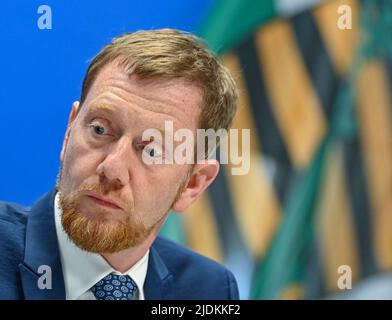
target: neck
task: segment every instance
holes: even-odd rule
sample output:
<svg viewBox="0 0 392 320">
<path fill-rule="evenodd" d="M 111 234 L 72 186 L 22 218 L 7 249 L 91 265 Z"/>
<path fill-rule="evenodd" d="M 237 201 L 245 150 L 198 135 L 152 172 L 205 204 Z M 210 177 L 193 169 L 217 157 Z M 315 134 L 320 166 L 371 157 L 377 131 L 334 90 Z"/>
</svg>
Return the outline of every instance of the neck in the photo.
<svg viewBox="0 0 392 320">
<path fill-rule="evenodd" d="M 147 251 L 150 247 L 154 239 L 146 239 L 143 243 L 135 247 L 128 248 L 124 250 L 114 253 L 102 253 L 101 255 L 110 265 L 114 269 L 119 272 L 124 273 L 130 269 L 133 266 L 145 255 Z"/>
<path fill-rule="evenodd" d="M 110 265 L 114 269 L 122 273 L 124 273 L 136 264 L 146 253 L 151 246 L 158 234 L 160 229 L 160 224 L 156 229 L 152 231 L 150 235 L 140 244 L 137 246 L 128 248 L 124 250 L 114 253 L 101 253 L 101 255 Z"/>
<path fill-rule="evenodd" d="M 145 255 L 147 251 L 151 246 L 153 242 L 156 238 L 170 211 L 168 210 L 159 220 L 152 229 L 151 233 L 147 237 L 142 243 L 137 246 L 128 248 L 124 250 L 114 253 L 101 253 L 101 256 L 110 264 L 112 268 L 122 273 L 124 273 L 132 267 Z"/>
</svg>

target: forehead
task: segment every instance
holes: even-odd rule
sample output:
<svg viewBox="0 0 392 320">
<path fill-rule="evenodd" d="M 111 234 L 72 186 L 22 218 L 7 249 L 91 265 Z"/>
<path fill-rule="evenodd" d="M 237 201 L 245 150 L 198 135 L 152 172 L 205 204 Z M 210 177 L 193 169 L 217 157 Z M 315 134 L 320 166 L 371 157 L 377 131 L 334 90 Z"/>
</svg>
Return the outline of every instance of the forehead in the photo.
<svg viewBox="0 0 392 320">
<path fill-rule="evenodd" d="M 166 78 L 142 79 L 135 75 L 130 75 L 125 72 L 124 68 L 120 66 L 115 62 L 111 62 L 102 69 L 93 83 L 87 95 L 83 108 L 90 109 L 98 106 L 109 109 L 120 116 L 123 117 L 131 116 L 134 120 L 137 119 L 139 124 L 172 120 L 176 128 L 183 128 L 196 129 L 201 111 L 203 100 L 202 89 L 198 86 L 179 78 L 172 79 Z"/>
</svg>

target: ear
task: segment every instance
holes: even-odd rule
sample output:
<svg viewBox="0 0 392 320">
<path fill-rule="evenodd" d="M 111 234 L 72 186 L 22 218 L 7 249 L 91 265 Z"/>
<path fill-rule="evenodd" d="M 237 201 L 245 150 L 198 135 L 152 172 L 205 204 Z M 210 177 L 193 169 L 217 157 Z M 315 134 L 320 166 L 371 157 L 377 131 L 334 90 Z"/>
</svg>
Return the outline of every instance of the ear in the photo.
<svg viewBox="0 0 392 320">
<path fill-rule="evenodd" d="M 219 162 L 214 159 L 207 160 L 202 164 L 196 164 L 191 175 L 187 184 L 183 191 L 179 196 L 177 201 L 173 204 L 172 209 L 177 212 L 182 212 L 186 210 L 191 204 L 195 202 L 208 186 L 213 182 L 217 175 L 219 171 Z"/>
<path fill-rule="evenodd" d="M 60 159 L 62 163 L 64 158 L 64 157 L 67 144 L 68 144 L 68 141 L 71 129 L 71 125 L 75 119 L 79 105 L 79 101 L 75 101 L 72 105 L 72 108 L 69 117 L 67 128 L 63 142 L 62 149 L 61 148 Z"/>
</svg>

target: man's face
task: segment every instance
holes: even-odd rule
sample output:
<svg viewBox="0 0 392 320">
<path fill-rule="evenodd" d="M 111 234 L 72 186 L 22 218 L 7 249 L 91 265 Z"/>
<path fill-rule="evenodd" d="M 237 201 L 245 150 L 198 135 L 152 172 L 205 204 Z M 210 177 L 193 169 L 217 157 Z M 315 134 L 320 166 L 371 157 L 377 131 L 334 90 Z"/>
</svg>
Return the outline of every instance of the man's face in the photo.
<svg viewBox="0 0 392 320">
<path fill-rule="evenodd" d="M 151 155 L 165 151 L 144 148 L 151 141 L 142 141 L 142 135 L 145 130 L 151 128 L 164 128 L 165 120 L 173 121 L 174 130 L 186 128 L 196 131 L 202 103 L 202 91 L 196 86 L 190 85 L 179 79 L 171 80 L 164 79 L 150 80 L 141 80 L 134 76 L 128 76 L 120 66 L 113 62 L 103 68 L 93 84 L 79 113 L 72 112 L 61 156 L 62 165 L 61 176 L 58 186 L 60 194 L 60 203 L 63 210 L 62 220 L 64 229 L 75 243 L 85 250 L 102 253 L 119 251 L 139 244 L 160 227 L 188 179 L 191 166 L 175 164 L 144 164 L 142 157 L 144 151 Z"/>
</svg>

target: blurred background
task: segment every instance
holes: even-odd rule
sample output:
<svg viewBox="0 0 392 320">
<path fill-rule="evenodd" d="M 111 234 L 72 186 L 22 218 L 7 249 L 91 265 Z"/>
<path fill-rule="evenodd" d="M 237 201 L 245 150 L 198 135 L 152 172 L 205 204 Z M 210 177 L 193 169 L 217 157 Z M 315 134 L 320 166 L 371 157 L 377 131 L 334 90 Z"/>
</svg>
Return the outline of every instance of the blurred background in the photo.
<svg viewBox="0 0 392 320">
<path fill-rule="evenodd" d="M 79 98 L 82 79 L 90 59 L 115 36 L 130 31 L 168 27 L 190 31 L 202 36 L 233 73 L 240 88 L 240 108 L 233 127 L 251 130 L 251 166 L 248 175 L 231 175 L 231 164 L 225 165 L 207 193 L 184 214 L 172 213 L 161 233 L 227 266 L 237 277 L 242 299 L 353 299 L 392 298 L 392 186 L 392 2 L 387 0 L 249 0 L 95 1 L 36 1 L 2 1 L 0 69 L 1 172 L 0 199 L 29 205 L 54 186 L 59 165 L 59 154 L 71 104 Z M 41 5 L 47 5 L 52 14 L 44 22 Z"/>
</svg>

